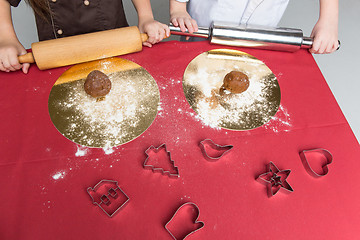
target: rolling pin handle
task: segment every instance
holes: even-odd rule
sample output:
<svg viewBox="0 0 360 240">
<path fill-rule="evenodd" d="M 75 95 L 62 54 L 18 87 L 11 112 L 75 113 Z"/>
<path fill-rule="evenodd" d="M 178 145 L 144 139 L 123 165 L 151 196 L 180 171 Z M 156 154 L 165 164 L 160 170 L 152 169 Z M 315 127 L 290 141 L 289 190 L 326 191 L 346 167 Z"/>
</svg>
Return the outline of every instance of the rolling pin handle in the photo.
<svg viewBox="0 0 360 240">
<path fill-rule="evenodd" d="M 147 34 L 146 33 L 142 33 L 140 34 L 141 36 L 141 40 L 142 42 L 146 42 L 148 39 L 149 38 Z"/>
<path fill-rule="evenodd" d="M 208 28 L 202 27 L 198 27 L 198 31 L 197 32 L 189 33 L 189 31 L 187 30 L 184 32 L 181 31 L 180 27 L 176 27 L 171 23 L 170 22 L 169 27 L 171 34 L 185 36 L 193 37 L 208 38 L 211 36 L 211 30 Z"/>
<path fill-rule="evenodd" d="M 341 43 L 339 39 L 338 41 L 338 46 L 336 50 L 336 51 L 340 49 L 341 45 Z"/>
<path fill-rule="evenodd" d="M 313 38 L 309 37 L 303 37 L 302 43 L 301 44 L 301 48 L 310 49 L 312 47 L 313 43 Z"/>
<path fill-rule="evenodd" d="M 147 34 L 145 33 L 141 33 L 140 36 L 141 34 L 140 38 L 141 36 L 141 41 L 144 42 L 146 42 L 148 39 L 149 38 Z M 170 36 L 164 36 L 164 39 L 168 38 Z"/>
<path fill-rule="evenodd" d="M 30 52 L 28 53 L 27 53 L 23 55 L 18 56 L 19 63 L 34 63 L 35 61 L 33 54 Z"/>
<path fill-rule="evenodd" d="M 301 43 L 301 48 L 310 49 L 312 47 L 313 43 L 313 38 L 309 37 L 303 37 L 302 44 Z M 340 49 L 341 43 L 339 39 L 338 42 L 338 46 L 336 50 L 336 51 Z"/>
</svg>

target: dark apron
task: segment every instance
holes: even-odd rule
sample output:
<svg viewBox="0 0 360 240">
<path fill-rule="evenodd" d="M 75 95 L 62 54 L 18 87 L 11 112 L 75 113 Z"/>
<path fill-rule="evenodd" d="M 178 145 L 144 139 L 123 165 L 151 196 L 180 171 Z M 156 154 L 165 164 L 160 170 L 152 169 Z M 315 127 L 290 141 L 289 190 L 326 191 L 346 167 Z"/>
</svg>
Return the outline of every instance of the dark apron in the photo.
<svg viewBox="0 0 360 240">
<path fill-rule="evenodd" d="M 38 32 L 39 39 L 40 41 L 45 40 L 93 32 L 129 26 L 128 25 L 125 15 L 123 5 L 121 0 L 44 0 L 48 2 L 52 13 L 46 20 L 35 14 L 36 23 Z M 8 0 L 11 6 L 17 7 L 21 0 Z"/>
</svg>

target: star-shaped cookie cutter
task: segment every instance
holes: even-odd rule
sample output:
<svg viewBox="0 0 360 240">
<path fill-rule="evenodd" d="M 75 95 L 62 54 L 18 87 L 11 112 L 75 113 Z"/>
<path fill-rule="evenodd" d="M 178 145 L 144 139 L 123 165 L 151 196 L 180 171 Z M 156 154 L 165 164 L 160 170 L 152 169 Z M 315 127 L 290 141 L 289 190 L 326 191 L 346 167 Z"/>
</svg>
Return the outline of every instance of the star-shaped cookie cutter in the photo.
<svg viewBox="0 0 360 240">
<path fill-rule="evenodd" d="M 280 189 L 283 189 L 289 192 L 293 192 L 293 190 L 289 183 L 286 180 L 291 172 L 291 170 L 279 170 L 273 162 L 270 162 L 268 166 L 269 171 L 260 175 L 259 175 L 257 179 L 267 183 L 268 187 L 268 192 L 270 197 L 275 195 Z"/>
<path fill-rule="evenodd" d="M 158 172 L 164 175 L 167 175 L 172 178 L 176 178 L 180 177 L 179 171 L 177 166 L 175 166 L 175 162 L 172 160 L 171 155 L 169 151 L 167 151 L 166 144 L 164 143 L 157 148 L 153 146 L 150 146 L 145 152 L 147 156 L 143 164 L 143 168 L 152 170 L 154 172 Z M 149 151 L 153 150 L 151 151 L 159 152 L 163 147 L 168 155 L 169 160 L 172 166 L 174 167 L 175 173 L 171 173 L 171 172 L 159 167 L 156 167 L 153 165 L 148 164 L 149 156 Z"/>
</svg>

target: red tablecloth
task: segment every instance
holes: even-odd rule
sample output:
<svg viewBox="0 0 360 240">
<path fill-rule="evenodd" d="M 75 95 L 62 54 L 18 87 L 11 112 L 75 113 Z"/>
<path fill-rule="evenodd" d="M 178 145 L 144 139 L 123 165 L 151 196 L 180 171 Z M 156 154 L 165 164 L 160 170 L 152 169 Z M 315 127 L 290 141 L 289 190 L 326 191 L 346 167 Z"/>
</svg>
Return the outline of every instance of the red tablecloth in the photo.
<svg viewBox="0 0 360 240">
<path fill-rule="evenodd" d="M 151 127 L 137 139 L 108 151 L 81 147 L 62 136 L 53 125 L 48 114 L 48 96 L 55 81 L 68 67 L 44 71 L 39 71 L 35 65 L 31 67 L 29 74 L 16 73 L 1 73 L 0 104 L 1 119 L 0 130 L 0 185 L 2 202 L 0 206 L 0 239 L 172 239 L 164 226 L 181 204 L 187 202 L 195 202 L 200 210 L 199 220 L 205 222 L 205 227 L 189 236 L 188 239 L 353 239 L 360 237 L 360 183 L 359 179 L 360 159 L 359 145 L 313 58 L 306 50 L 293 53 L 240 49 L 265 62 L 277 77 L 281 88 L 281 109 L 267 125 L 250 131 L 235 131 L 215 129 L 204 125 L 194 115 L 184 96 L 181 81 L 186 66 L 197 55 L 208 50 L 222 47 L 202 42 L 192 43 L 166 42 L 123 57 L 141 65 L 153 76 L 159 86 L 162 108 Z M 112 218 L 107 217 L 99 208 L 94 205 L 86 190 L 103 179 L 115 180 L 130 199 L 121 211 Z M 180 173 L 180 178 L 174 179 L 142 168 L 146 156 L 144 152 L 151 145 L 158 146 L 165 142 Z M 299 150 L 323 147 L 331 152 L 334 160 L 329 166 L 329 175 L 316 179 L 306 172 L 299 156 Z M 266 186 L 254 179 L 265 171 L 270 160 L 281 169 L 292 169 L 287 181 L 295 191 L 288 194 L 281 192 L 271 198 L 267 197 Z M 209 137 L 217 144 L 231 144 L 235 146 L 228 155 L 216 162 L 210 162 L 205 160 L 198 145 L 200 141 Z"/>
</svg>

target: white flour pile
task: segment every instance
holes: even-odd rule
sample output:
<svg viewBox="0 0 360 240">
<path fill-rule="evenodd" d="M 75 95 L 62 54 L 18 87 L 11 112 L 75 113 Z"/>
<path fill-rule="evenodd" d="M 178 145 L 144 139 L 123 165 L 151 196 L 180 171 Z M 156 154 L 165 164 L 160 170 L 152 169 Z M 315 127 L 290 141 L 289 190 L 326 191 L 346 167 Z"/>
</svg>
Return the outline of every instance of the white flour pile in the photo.
<svg viewBox="0 0 360 240">
<path fill-rule="evenodd" d="M 86 155 L 88 149 L 86 147 L 78 146 L 77 145 L 77 150 L 75 154 L 76 157 L 81 157 Z"/>
<path fill-rule="evenodd" d="M 65 177 L 66 173 L 65 171 L 60 171 L 56 173 L 51 177 L 55 180 L 63 179 Z"/>
<path fill-rule="evenodd" d="M 103 101 L 96 101 L 96 99 L 86 94 L 83 88 L 84 80 L 81 80 L 65 85 L 69 88 L 67 92 L 69 94 L 65 101 L 58 102 L 59 108 L 63 111 L 73 113 L 71 116 L 66 117 L 68 124 L 63 134 L 70 139 L 78 143 L 83 145 L 109 148 L 129 141 L 141 134 L 149 126 L 156 115 L 157 102 L 159 98 L 156 84 L 150 75 L 144 69 L 137 69 L 124 72 L 113 73 L 108 75 L 112 83 L 112 88 L 110 92 Z M 154 87 L 157 94 L 157 101 L 154 102 Z"/>
</svg>

